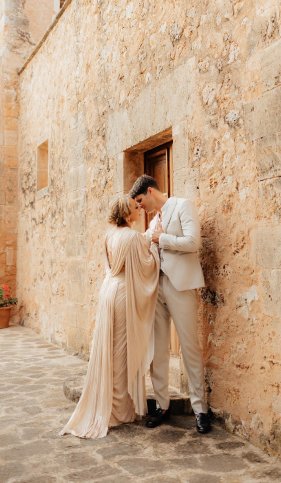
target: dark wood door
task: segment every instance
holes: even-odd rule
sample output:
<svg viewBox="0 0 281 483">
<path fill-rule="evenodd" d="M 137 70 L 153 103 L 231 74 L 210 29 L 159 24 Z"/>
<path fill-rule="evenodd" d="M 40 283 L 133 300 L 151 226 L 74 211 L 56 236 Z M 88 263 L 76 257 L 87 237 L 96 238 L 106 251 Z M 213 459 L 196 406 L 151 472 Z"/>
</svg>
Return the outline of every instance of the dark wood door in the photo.
<svg viewBox="0 0 281 483">
<path fill-rule="evenodd" d="M 168 197 L 171 195 L 171 153 L 172 143 L 166 144 L 144 153 L 144 169 L 145 173 L 153 177 L 157 181 L 159 188 L 161 192 L 167 193 Z M 148 214 L 146 218 L 146 222 L 147 226 L 155 214 L 153 212 Z"/>
<path fill-rule="evenodd" d="M 156 179 L 161 192 L 167 193 L 168 197 L 172 195 L 172 143 L 168 143 L 145 153 L 144 156 L 144 167 L 145 173 Z M 172 321 L 171 327 L 170 348 L 172 354 L 179 356 L 180 351 L 179 340 L 173 323 Z M 146 214 L 146 228 L 155 214 L 155 213 Z"/>
</svg>

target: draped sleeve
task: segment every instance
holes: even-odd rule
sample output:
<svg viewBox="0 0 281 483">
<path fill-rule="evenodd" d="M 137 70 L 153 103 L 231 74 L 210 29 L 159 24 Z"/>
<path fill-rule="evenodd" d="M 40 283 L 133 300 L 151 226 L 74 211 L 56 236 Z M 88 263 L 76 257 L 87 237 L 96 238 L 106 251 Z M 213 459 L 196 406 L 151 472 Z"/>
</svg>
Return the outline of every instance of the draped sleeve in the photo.
<svg viewBox="0 0 281 483">
<path fill-rule="evenodd" d="M 144 236 L 135 231 L 135 235 L 131 241 L 130 248 L 126 256 L 125 268 L 126 280 L 126 309 L 127 331 L 127 360 L 128 382 L 128 391 L 131 396 L 135 406 L 136 413 L 142 415 L 146 413 L 146 401 L 144 377 L 153 358 L 154 340 L 154 324 L 156 304 L 158 292 L 159 270 L 160 266 L 159 261 L 158 247 L 154 244 L 149 247 Z"/>
</svg>

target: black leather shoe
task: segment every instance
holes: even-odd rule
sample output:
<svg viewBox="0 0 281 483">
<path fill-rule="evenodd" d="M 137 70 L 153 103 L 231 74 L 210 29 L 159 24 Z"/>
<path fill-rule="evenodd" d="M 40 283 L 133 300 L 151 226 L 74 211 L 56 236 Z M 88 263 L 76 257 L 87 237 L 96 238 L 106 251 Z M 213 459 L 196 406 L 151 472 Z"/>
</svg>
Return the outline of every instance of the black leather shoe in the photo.
<svg viewBox="0 0 281 483">
<path fill-rule="evenodd" d="M 196 428 L 199 433 L 204 434 L 209 432 L 210 430 L 211 432 L 211 425 L 210 418 L 208 414 L 209 413 L 200 413 L 195 415 L 196 419 Z"/>
<path fill-rule="evenodd" d="M 157 408 L 153 415 L 149 416 L 148 420 L 146 422 L 146 427 L 150 428 L 154 428 L 160 425 L 165 421 L 169 419 L 170 415 L 170 408 L 166 410 L 162 410 L 161 408 Z"/>
</svg>

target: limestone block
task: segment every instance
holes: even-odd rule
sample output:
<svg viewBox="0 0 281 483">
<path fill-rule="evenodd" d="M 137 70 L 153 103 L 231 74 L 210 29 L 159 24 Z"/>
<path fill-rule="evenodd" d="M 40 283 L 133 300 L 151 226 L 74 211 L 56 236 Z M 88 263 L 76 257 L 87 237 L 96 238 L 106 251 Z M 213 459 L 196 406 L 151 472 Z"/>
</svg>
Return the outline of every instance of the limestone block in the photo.
<svg viewBox="0 0 281 483">
<path fill-rule="evenodd" d="M 85 279 L 86 271 L 86 262 L 81 259 L 75 259 L 69 261 L 67 271 L 67 279 L 72 282 L 75 281 L 80 282 L 82 286 Z"/>
<path fill-rule="evenodd" d="M 116 156 L 115 172 L 114 179 L 114 191 L 117 195 L 118 194 L 124 193 L 124 171 L 123 152 L 120 153 L 120 154 Z"/>
<path fill-rule="evenodd" d="M 15 251 L 13 247 L 7 247 L 6 250 L 6 262 L 7 266 L 11 266 L 14 265 L 15 261 L 14 256 L 14 251 Z"/>
<path fill-rule="evenodd" d="M 17 117 L 14 116 L 13 118 L 12 116 L 8 117 L 6 115 L 5 120 L 5 128 L 9 131 L 17 131 L 18 125 L 18 121 Z"/>
<path fill-rule="evenodd" d="M 77 280 L 70 280 L 67 284 L 67 292 L 66 294 L 68 299 L 75 303 L 79 304 L 83 304 L 86 303 L 86 295 L 84 279 L 82 282 Z"/>
<path fill-rule="evenodd" d="M 254 237 L 254 243 L 257 263 L 263 268 L 268 269 L 281 269 L 281 229 L 280 225 L 276 226 L 270 224 L 266 224 L 258 227 L 255 232 Z"/>
<path fill-rule="evenodd" d="M 67 257 L 81 257 L 86 256 L 87 252 L 87 241 L 84 234 L 80 235 L 79 234 L 67 233 L 66 237 L 65 248 L 65 253 Z"/>
<path fill-rule="evenodd" d="M 198 192 L 199 180 L 199 172 L 198 168 L 192 168 L 186 167 L 181 169 L 174 171 L 173 176 L 174 177 L 175 195 L 181 197 L 187 198 L 194 201 L 197 196 Z"/>
<path fill-rule="evenodd" d="M 280 319 L 281 309 L 281 293 L 280 289 L 281 283 L 281 269 L 276 269 L 272 270 L 262 270 L 262 284 L 264 292 L 263 305 L 264 313 L 269 316 L 276 317 Z"/>
<path fill-rule="evenodd" d="M 255 140 L 262 137 L 267 136 L 268 133 L 274 133 L 281 132 L 281 85 L 272 90 L 265 93 L 255 101 L 244 105 L 244 110 L 245 126 L 250 140 Z"/>
<path fill-rule="evenodd" d="M 3 154 L 5 162 L 5 165 L 10 168 L 14 168 L 17 167 L 17 147 L 15 146 L 4 146 L 3 149 Z"/>
<path fill-rule="evenodd" d="M 86 169 L 85 165 L 81 165 L 70 169 L 68 175 L 68 188 L 70 191 L 74 191 L 84 189 L 86 185 Z"/>
<path fill-rule="evenodd" d="M 260 72 L 263 83 L 266 90 L 272 89 L 277 86 L 281 83 L 281 60 L 280 55 L 281 43 L 280 39 L 271 45 L 262 51 L 261 56 L 261 61 Z"/>
<path fill-rule="evenodd" d="M 17 144 L 17 132 L 13 130 L 5 130 L 4 133 L 4 142 L 5 146 L 16 146 Z"/>
<path fill-rule="evenodd" d="M 107 134 L 107 147 L 110 155 L 115 155 L 149 137 L 153 134 L 163 131 L 171 126 L 176 125 L 186 117 L 188 112 L 192 116 L 196 98 L 195 69 L 195 61 L 192 57 L 172 72 L 165 78 L 160 81 L 145 88 L 139 96 L 133 103 L 127 111 L 122 110 L 109 116 L 106 132 Z"/>
<path fill-rule="evenodd" d="M 72 348 L 75 352 L 76 351 L 81 354 L 82 353 L 88 352 L 89 348 L 89 340 L 88 333 L 82 328 L 81 327 L 77 328 L 71 327 L 67 332 L 67 346 Z"/>
<path fill-rule="evenodd" d="M 17 216 L 16 207 L 12 205 L 6 205 L 4 208 L 3 215 L 5 225 L 6 223 L 6 231 L 12 233 L 16 231 L 17 223 Z"/>
<path fill-rule="evenodd" d="M 280 222 L 281 220 L 281 178 L 277 177 L 272 179 L 265 180 L 260 182 L 258 187 L 259 203 L 257 213 L 258 218 L 261 219 L 270 220 L 271 223 Z"/>
<path fill-rule="evenodd" d="M 173 143 L 174 141 L 173 150 L 173 167 L 175 172 L 181 169 L 187 168 L 189 162 L 188 157 L 189 150 L 188 149 L 188 143 L 189 145 L 188 137 L 189 127 L 188 122 L 185 120 L 178 124 L 173 126 Z"/>
<path fill-rule="evenodd" d="M 268 131 L 265 136 L 260 138 L 255 141 L 255 151 L 257 164 L 258 176 L 262 179 L 274 177 L 281 176 L 281 134 Z"/>
<path fill-rule="evenodd" d="M 75 236 L 79 234 L 83 234 L 85 227 L 84 199 L 79 198 L 78 199 L 70 200 L 68 204 L 68 214 L 66 224 L 67 231 L 71 234 Z"/>
<path fill-rule="evenodd" d="M 79 311 L 80 306 L 74 303 L 70 303 L 73 301 L 69 300 L 66 304 L 64 308 L 64 315 L 65 325 L 67 329 L 70 327 L 77 327 L 77 315 Z"/>
</svg>

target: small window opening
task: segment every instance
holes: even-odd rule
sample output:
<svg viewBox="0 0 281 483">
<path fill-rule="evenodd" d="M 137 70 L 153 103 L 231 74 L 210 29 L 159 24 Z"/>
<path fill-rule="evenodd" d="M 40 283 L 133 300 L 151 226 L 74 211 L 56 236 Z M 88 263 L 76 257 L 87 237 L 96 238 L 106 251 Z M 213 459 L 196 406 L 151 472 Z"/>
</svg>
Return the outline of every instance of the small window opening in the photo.
<svg viewBox="0 0 281 483">
<path fill-rule="evenodd" d="M 46 141 L 37 147 L 37 189 L 38 191 L 48 186 L 48 141 Z"/>
</svg>

